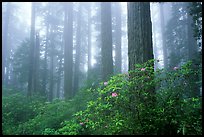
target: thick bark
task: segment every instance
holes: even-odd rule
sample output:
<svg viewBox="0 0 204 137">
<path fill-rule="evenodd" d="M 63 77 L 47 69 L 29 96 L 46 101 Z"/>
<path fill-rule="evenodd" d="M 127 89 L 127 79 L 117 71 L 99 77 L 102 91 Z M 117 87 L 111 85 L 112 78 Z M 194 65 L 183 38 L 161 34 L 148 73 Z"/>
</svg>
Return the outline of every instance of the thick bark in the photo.
<svg viewBox="0 0 204 137">
<path fill-rule="evenodd" d="M 113 67 L 112 50 L 112 30 L 111 13 L 111 3 L 109 2 L 102 2 L 101 5 L 101 30 L 102 46 L 101 50 L 102 56 L 102 79 L 106 82 L 113 73 Z"/>
<path fill-rule="evenodd" d="M 30 57 L 30 64 L 29 69 L 28 84 L 28 94 L 26 94 L 30 97 L 33 93 L 33 65 L 34 67 L 33 63 L 34 59 L 33 60 L 34 56 L 34 48 L 35 40 L 34 42 L 35 38 L 35 5 L 36 4 L 32 3 L 31 19 L 31 25 L 30 40 L 31 44 L 30 45 L 30 55 L 29 53 Z"/>
<path fill-rule="evenodd" d="M 81 4 L 79 4 L 79 8 L 77 16 L 77 25 L 78 23 L 77 27 L 77 31 L 76 38 L 77 36 L 76 44 L 76 48 L 75 61 L 75 65 L 74 78 L 73 93 L 74 96 L 75 94 L 78 90 L 79 86 L 79 72 L 80 62 L 81 50 L 80 52 L 81 48 Z"/>
<path fill-rule="evenodd" d="M 120 3 L 116 3 L 115 5 L 116 15 L 116 22 L 115 37 L 115 45 L 116 43 L 115 51 L 116 55 L 115 56 L 115 61 L 116 73 L 121 73 L 122 60 L 121 53 L 122 55 L 121 50 L 121 10 Z"/>
<path fill-rule="evenodd" d="M 153 58 L 152 36 L 152 30 L 150 14 L 150 3 L 148 2 L 135 2 L 133 3 L 128 3 L 128 51 L 129 65 L 129 69 L 130 71 L 135 69 L 135 64 L 141 64 Z M 130 106 L 132 112 L 134 113 L 139 113 L 138 111 L 137 107 L 134 105 L 138 103 L 138 101 L 143 101 L 145 106 L 147 106 L 147 109 L 151 108 L 149 107 L 154 107 L 156 100 L 155 96 L 154 98 L 155 88 L 153 87 L 148 87 L 149 94 L 147 99 L 144 98 L 140 93 L 136 92 L 138 88 L 138 86 L 141 86 L 140 88 L 142 88 L 142 86 L 137 83 L 135 83 L 134 78 L 135 77 L 133 73 L 130 73 L 130 78 L 129 80 L 133 82 L 136 86 L 132 87 L 129 87 L 130 92 L 135 92 L 135 95 L 129 98 L 131 103 Z M 133 114 L 133 118 L 142 124 L 143 120 L 140 120 L 139 114 L 137 118 Z M 149 64 L 148 67 L 153 67 L 154 64 Z M 148 72 L 150 73 L 154 72 L 152 71 L 153 72 Z M 150 80 L 153 78 L 149 79 Z M 135 132 L 134 130 L 133 133 Z"/>
<path fill-rule="evenodd" d="M 64 33 L 65 33 L 64 36 L 65 36 L 64 39 L 65 43 L 64 54 L 65 58 L 64 59 L 64 92 L 65 98 L 66 100 L 70 99 L 73 95 L 72 90 L 72 83 L 73 63 L 73 3 L 68 3 L 66 4 L 65 5 L 65 16 Z"/>
<path fill-rule="evenodd" d="M 150 3 L 148 2 L 137 2 L 133 3 L 128 3 L 128 48 L 129 66 L 129 70 L 134 70 L 135 66 L 133 65 L 143 63 L 149 60 L 149 59 L 153 59 L 153 55 L 152 38 L 152 30 L 150 14 Z"/>
</svg>

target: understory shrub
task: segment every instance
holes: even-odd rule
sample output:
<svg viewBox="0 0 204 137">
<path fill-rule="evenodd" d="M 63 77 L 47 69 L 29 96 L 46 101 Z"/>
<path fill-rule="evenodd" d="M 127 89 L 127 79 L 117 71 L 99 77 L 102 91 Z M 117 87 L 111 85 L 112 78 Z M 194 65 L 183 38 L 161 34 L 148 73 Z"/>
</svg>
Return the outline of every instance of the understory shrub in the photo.
<svg viewBox="0 0 204 137">
<path fill-rule="evenodd" d="M 192 63 L 189 62 L 180 67 L 175 67 L 170 70 L 159 69 L 154 72 L 153 63 L 153 59 L 143 64 L 139 64 L 135 65 L 135 70 L 125 74 L 121 74 L 114 76 L 108 81 L 103 82 L 98 88 L 90 89 L 89 90 L 96 94 L 96 100 L 90 101 L 87 104 L 87 108 L 83 111 L 79 111 L 73 115 L 73 120 L 63 122 L 63 127 L 54 132 L 57 134 L 77 134 L 81 135 L 86 134 L 94 134 L 98 135 L 105 134 L 130 134 L 143 135 L 147 134 L 156 135 L 192 134 L 196 135 L 198 134 L 202 134 L 202 125 L 201 98 L 199 95 L 195 96 L 195 90 L 193 85 L 197 82 L 190 79 L 198 73 L 198 71 L 192 69 Z"/>
<path fill-rule="evenodd" d="M 191 61 L 180 67 L 176 66 L 170 70 L 160 69 L 154 70 L 153 64 L 155 60 L 151 60 L 143 64 L 139 64 L 135 65 L 135 69 L 124 74 L 119 74 L 111 77 L 110 80 L 102 82 L 97 86 L 95 85 L 90 88 L 83 88 L 76 94 L 74 98 L 68 101 L 59 100 L 57 99 L 51 102 L 45 102 L 45 99 L 37 96 L 31 98 L 27 98 L 23 95 L 10 90 L 5 93 L 6 89 L 3 89 L 2 116 L 2 126 L 3 134 L 14 135 L 38 135 L 42 134 L 47 135 L 175 135 L 179 134 L 186 135 L 202 135 L 202 97 L 199 93 L 196 83 L 199 83 L 193 78 L 199 74 L 200 70 L 193 69 Z"/>
<path fill-rule="evenodd" d="M 65 120 L 69 120 L 71 119 L 73 114 L 80 110 L 84 110 L 85 109 L 85 105 L 87 101 L 92 99 L 93 94 L 89 91 L 85 89 L 81 89 L 76 95 L 73 99 L 66 102 L 62 100 L 56 99 L 51 102 L 46 102 L 46 99 L 40 96 L 34 96 L 30 98 L 28 98 L 19 91 L 16 91 L 12 89 L 8 89 L 4 88 L 3 90 L 2 105 L 2 128 L 3 134 L 8 135 L 34 135 L 49 134 L 61 127 L 61 123 Z"/>
</svg>

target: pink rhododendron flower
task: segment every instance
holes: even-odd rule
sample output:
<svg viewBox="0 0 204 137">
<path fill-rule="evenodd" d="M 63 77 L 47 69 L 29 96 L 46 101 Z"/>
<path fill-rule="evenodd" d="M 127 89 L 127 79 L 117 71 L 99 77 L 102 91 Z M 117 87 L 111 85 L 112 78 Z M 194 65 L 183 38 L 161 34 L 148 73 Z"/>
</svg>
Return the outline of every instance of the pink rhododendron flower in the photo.
<svg viewBox="0 0 204 137">
<path fill-rule="evenodd" d="M 80 122 L 80 125 L 83 126 L 85 124 L 82 122 Z"/>
<path fill-rule="evenodd" d="M 107 86 L 108 84 L 108 82 L 104 82 L 104 86 Z"/>
<path fill-rule="evenodd" d="M 175 70 L 176 70 L 179 68 L 177 67 L 172 68 Z"/>
<path fill-rule="evenodd" d="M 112 92 L 112 97 L 114 97 L 118 96 L 118 95 L 115 91 L 113 94 Z"/>
<path fill-rule="evenodd" d="M 145 71 L 145 68 L 141 68 L 141 71 Z"/>
</svg>

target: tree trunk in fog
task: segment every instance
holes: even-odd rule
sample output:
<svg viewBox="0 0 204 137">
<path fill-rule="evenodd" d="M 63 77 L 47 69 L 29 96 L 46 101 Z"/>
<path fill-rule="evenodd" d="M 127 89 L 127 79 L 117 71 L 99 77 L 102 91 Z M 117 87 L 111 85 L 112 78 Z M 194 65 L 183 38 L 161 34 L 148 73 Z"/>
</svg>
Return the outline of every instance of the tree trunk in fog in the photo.
<svg viewBox="0 0 204 137">
<path fill-rule="evenodd" d="M 33 93 L 33 73 L 34 63 L 33 65 L 34 58 L 33 60 L 34 56 L 34 48 L 35 40 L 34 42 L 35 38 L 35 5 L 36 4 L 32 3 L 31 16 L 31 26 L 30 39 L 30 43 L 31 41 L 30 46 L 30 54 L 29 52 L 30 58 L 30 64 L 29 69 L 28 84 L 28 94 L 26 94 L 30 97 Z"/>
<path fill-rule="evenodd" d="M 128 3 L 128 48 L 129 66 L 129 70 L 134 70 L 134 65 L 138 63 L 143 63 L 151 59 L 153 59 L 153 55 L 152 38 L 152 27 L 150 13 L 150 3 L 148 2 L 135 2 L 133 3 Z"/>
<path fill-rule="evenodd" d="M 65 99 L 67 100 L 71 98 L 73 94 L 72 93 L 72 76 L 73 70 L 72 72 L 73 62 L 73 3 L 66 3 L 65 6 L 65 13 L 64 36 L 65 45 L 64 52 L 64 85 L 64 91 Z"/>
<path fill-rule="evenodd" d="M 154 56 L 154 58 L 158 60 L 159 59 L 158 54 L 157 40 L 156 35 L 156 29 L 155 28 L 153 29 L 152 27 L 152 31 L 153 43 L 154 51 L 153 49 L 154 54 L 153 52 Z M 152 26 L 154 26 L 156 24 L 155 19 L 156 14 L 155 13 L 152 17 Z M 158 67 L 158 65 L 157 61 L 154 65 L 155 69 L 159 68 Z"/>
<path fill-rule="evenodd" d="M 48 97 L 49 101 L 52 101 L 53 97 L 53 93 L 54 83 L 53 79 L 54 71 L 53 73 L 54 65 L 54 54 L 53 56 L 54 52 L 54 38 L 53 34 L 54 36 L 53 31 L 53 25 L 51 25 L 51 31 L 50 44 L 51 48 L 50 59 L 50 80 L 49 95 L 49 99 Z"/>
<path fill-rule="evenodd" d="M 46 91 L 47 79 L 47 55 L 48 49 L 47 51 L 48 46 L 48 42 L 49 38 L 48 39 L 49 33 L 49 25 L 47 22 L 46 27 L 46 37 L 45 50 L 44 57 L 43 66 L 44 72 L 42 78 L 42 83 L 43 81 L 42 86 L 42 93 L 41 93 L 44 97 L 46 95 Z"/>
<path fill-rule="evenodd" d="M 36 40 L 34 52 L 34 62 L 33 77 L 34 81 L 33 86 L 33 91 L 38 92 L 39 92 L 40 88 L 38 87 L 40 86 L 39 81 L 39 66 L 40 52 L 40 44 L 39 37 L 39 33 L 37 33 L 36 36 Z"/>
<path fill-rule="evenodd" d="M 77 30 L 76 39 L 77 37 L 76 42 L 76 48 L 75 61 L 75 65 L 74 78 L 73 93 L 74 96 L 75 94 L 78 90 L 79 84 L 79 74 L 80 62 L 81 50 L 80 52 L 81 48 L 81 13 L 82 15 L 81 10 L 81 5 L 79 2 L 79 7 L 77 15 Z"/>
<path fill-rule="evenodd" d="M 115 57 L 115 61 L 116 73 L 121 73 L 122 61 L 122 59 L 121 55 L 122 57 L 121 53 L 122 55 L 121 50 L 121 7 L 119 2 L 118 1 L 115 5 L 116 22 L 115 37 L 115 45 L 116 43 L 115 49 L 115 53 L 116 53 Z"/>
<path fill-rule="evenodd" d="M 189 11 L 188 10 L 187 17 L 187 37 L 188 43 L 187 41 L 188 45 L 188 55 L 189 53 L 188 57 L 189 55 L 188 59 L 191 60 L 195 58 L 196 56 L 197 50 L 198 52 L 197 46 L 196 39 L 193 34 L 194 34 L 193 28 L 194 30 L 193 23 L 193 19 L 191 15 L 189 15 Z"/>
<path fill-rule="evenodd" d="M 163 53 L 164 67 L 165 68 L 166 68 L 168 63 L 167 60 L 168 62 L 167 57 L 167 52 L 166 43 L 165 45 L 166 41 L 165 32 L 164 34 L 165 30 L 165 21 L 164 23 L 165 19 L 164 16 L 163 3 L 160 3 L 160 18 L 161 26 L 161 30 L 162 36 L 161 34 L 162 41 Z"/>
<path fill-rule="evenodd" d="M 57 98 L 60 98 L 60 92 L 61 82 L 61 78 L 62 74 L 61 76 L 62 70 L 62 56 L 59 56 L 60 61 L 59 64 L 58 76 L 57 85 Z M 61 51 L 63 54 L 63 46 L 62 44 L 60 52 Z"/>
<path fill-rule="evenodd" d="M 158 60 L 158 52 L 157 51 L 158 49 L 156 45 L 157 45 L 156 40 L 156 33 L 154 28 L 153 33 L 153 35 L 154 47 L 155 48 L 154 53 L 154 58 Z M 156 70 L 158 67 L 158 63 L 157 62 L 153 65 L 156 65 L 154 66 Z"/>
<path fill-rule="evenodd" d="M 102 45 L 101 26 L 101 4 L 100 2 L 96 3 L 93 3 L 93 8 L 94 10 L 96 6 L 96 11 L 95 9 L 96 15 L 93 15 L 93 24 L 95 25 L 95 29 L 94 27 L 93 31 L 97 31 L 98 32 L 95 38 L 96 38 L 96 43 L 93 44 L 97 44 L 93 46 L 91 47 L 96 47 L 97 50 L 94 51 L 96 52 L 95 56 L 93 56 L 96 61 L 96 65 L 95 63 L 94 68 L 95 72 L 97 72 L 95 76 L 94 77 L 94 73 L 91 78 L 91 79 L 102 80 L 102 74 L 103 76 L 102 69 Z M 94 38 L 94 33 L 93 36 Z"/>
<path fill-rule="evenodd" d="M 7 59 L 8 55 L 6 54 L 10 53 L 8 51 L 8 46 L 7 42 L 8 38 L 8 28 L 10 16 L 10 4 L 8 1 L 6 8 L 7 8 L 5 16 L 5 20 L 3 28 L 3 32 L 2 39 L 3 37 L 2 42 L 2 83 L 3 85 L 7 83 L 5 80 L 5 77 L 7 77 L 5 73 L 5 68 L 7 63 Z M 8 69 L 6 73 L 8 74 Z"/>
<path fill-rule="evenodd" d="M 193 63 L 193 68 L 194 70 L 198 70 L 199 69 L 198 66 L 199 65 L 198 60 L 200 60 L 196 58 L 198 58 L 198 51 L 196 39 L 194 36 L 194 32 L 193 29 L 194 29 L 193 25 L 194 21 L 193 23 L 193 17 L 188 13 L 190 12 L 188 8 L 188 7 L 190 4 L 191 3 L 186 3 L 187 11 L 187 37 L 188 43 L 187 41 L 188 46 L 187 44 L 188 48 L 187 46 L 188 52 L 188 60 L 191 60 Z M 200 96 L 200 88 L 199 90 L 200 86 L 196 83 L 197 82 L 199 81 L 199 76 L 198 74 L 194 74 L 196 75 L 190 79 L 190 80 L 195 82 L 195 84 L 192 85 L 194 90 L 194 95 L 192 96 Z"/>
<path fill-rule="evenodd" d="M 122 41 L 121 47 L 121 51 L 122 59 L 121 64 L 122 62 L 122 72 L 127 72 L 128 70 L 128 48 L 127 44 L 128 46 L 127 35 L 126 27 L 127 25 L 127 15 L 122 12 L 123 7 L 121 5 L 121 27 L 122 25 L 121 32 L 121 41 L 122 39 L 121 43 Z M 123 31 L 124 26 L 125 28 Z"/>
<path fill-rule="evenodd" d="M 89 5 L 88 8 L 88 75 L 87 79 L 91 78 L 90 77 L 91 63 L 91 55 L 92 57 L 91 52 L 91 5 Z"/>
<path fill-rule="evenodd" d="M 106 82 L 113 73 L 113 67 L 112 50 L 112 31 L 111 8 L 111 3 L 109 2 L 102 2 L 101 5 L 101 30 L 102 46 L 101 50 L 102 56 L 102 79 Z"/>
</svg>

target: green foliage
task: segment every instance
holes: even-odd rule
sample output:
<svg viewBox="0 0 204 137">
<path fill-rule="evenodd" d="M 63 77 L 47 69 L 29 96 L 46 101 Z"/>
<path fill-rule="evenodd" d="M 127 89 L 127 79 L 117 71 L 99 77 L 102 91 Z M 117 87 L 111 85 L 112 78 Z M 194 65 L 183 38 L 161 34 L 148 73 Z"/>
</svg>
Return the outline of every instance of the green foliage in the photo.
<svg viewBox="0 0 204 137">
<path fill-rule="evenodd" d="M 121 74 L 114 76 L 108 81 L 103 83 L 96 89 L 89 89 L 98 94 L 96 100 L 88 101 L 86 110 L 75 113 L 73 119 L 65 122 L 63 127 L 57 130 L 59 134 L 77 134 L 81 135 L 86 134 L 95 134 L 99 135 L 103 134 L 107 135 L 118 134 L 169 134 L 202 134 L 201 115 L 201 99 L 196 96 L 192 97 L 193 93 L 192 85 L 196 82 L 187 80 L 186 78 L 194 75 L 196 72 L 190 68 L 191 64 L 190 62 L 181 67 L 166 73 L 166 70 L 158 70 L 154 72 L 154 69 L 152 65 L 153 60 L 141 65 L 137 64 L 135 70 L 130 72 L 127 74 Z"/>
<path fill-rule="evenodd" d="M 25 122 L 30 119 L 34 118 L 37 114 L 39 110 L 39 106 L 40 108 L 43 101 L 43 98 L 40 98 L 36 99 L 36 97 L 31 98 L 31 100 L 28 100 L 25 96 L 20 93 L 16 93 L 14 92 L 13 94 L 5 96 L 2 97 L 2 124 L 3 134 L 17 134 L 18 125 Z M 3 92 L 10 92 L 14 90 L 7 90 L 5 88 Z"/>
<path fill-rule="evenodd" d="M 62 100 L 56 99 L 52 102 L 45 102 L 46 99 L 36 95 L 31 98 L 28 98 L 20 93 L 20 92 L 12 89 L 8 89 L 4 88 L 3 91 L 2 115 L 2 119 L 3 119 L 2 123 L 3 129 L 3 134 L 10 135 L 26 135 L 53 134 L 57 134 L 57 132 L 55 133 L 54 131 L 61 127 L 64 120 L 70 120 L 73 114 L 76 112 L 85 108 L 84 104 L 89 100 L 92 98 L 91 93 L 89 90 L 82 89 L 75 97 L 75 98 L 66 102 Z"/>
<path fill-rule="evenodd" d="M 25 134 L 30 135 L 34 134 L 34 135 L 38 134 L 42 134 L 43 131 L 47 128 L 51 128 L 55 129 L 59 128 L 60 124 L 64 119 L 68 119 L 72 112 L 73 112 L 73 108 L 70 105 L 70 103 L 67 103 L 63 101 L 56 100 L 52 103 L 46 102 L 39 108 L 38 113 L 34 118 L 30 119 L 24 123 L 20 125 L 19 126 L 19 134 Z"/>
<path fill-rule="evenodd" d="M 52 102 L 44 102 L 44 100 L 36 96 L 31 99 L 27 99 L 24 95 L 14 93 L 13 95 L 7 96 L 3 96 L 2 113 L 2 118 L 3 134 L 25 134 L 29 135 L 33 134 L 37 135 L 41 134 L 48 135 L 84 135 L 88 134 L 93 135 L 116 135 L 120 134 L 135 135 L 144 135 L 148 134 L 155 135 L 174 135 L 172 134 L 198 135 L 202 134 L 202 126 L 201 97 L 194 93 L 194 86 L 197 81 L 192 81 L 192 77 L 198 73 L 192 66 L 191 62 L 187 63 L 181 67 L 172 69 L 171 71 L 162 69 L 154 70 L 153 65 L 153 59 L 143 64 L 138 64 L 135 66 L 135 70 L 125 74 L 119 74 L 112 77 L 107 81 L 100 83 L 98 87 L 87 88 L 81 89 L 73 99 L 66 102 L 57 99 Z"/>
</svg>

